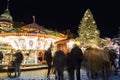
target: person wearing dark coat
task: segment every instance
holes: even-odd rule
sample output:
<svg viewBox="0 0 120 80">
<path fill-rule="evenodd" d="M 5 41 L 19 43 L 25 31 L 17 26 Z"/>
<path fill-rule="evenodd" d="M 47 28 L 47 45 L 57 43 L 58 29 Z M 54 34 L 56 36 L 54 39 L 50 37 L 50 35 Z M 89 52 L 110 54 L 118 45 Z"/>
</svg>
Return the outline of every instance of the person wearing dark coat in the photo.
<svg viewBox="0 0 120 80">
<path fill-rule="evenodd" d="M 22 55 L 21 51 L 19 51 L 14 54 L 15 60 L 14 61 L 16 65 L 16 66 L 20 66 L 22 62 L 23 58 L 23 53 Z"/>
<path fill-rule="evenodd" d="M 57 50 L 59 51 L 56 51 L 54 56 L 53 59 L 53 66 L 56 70 L 57 76 L 57 80 L 64 80 L 64 75 L 63 75 L 65 64 L 65 55 L 63 51 L 61 50 Z"/>
<path fill-rule="evenodd" d="M 45 61 L 46 60 L 48 67 L 47 77 L 49 77 L 52 65 L 52 57 L 51 46 L 46 52 L 45 50 L 44 57 Z"/>
<path fill-rule="evenodd" d="M 81 64 L 83 59 L 83 55 L 82 51 L 79 47 L 75 45 L 71 50 L 72 51 L 68 53 L 66 57 L 66 64 L 69 77 L 69 80 L 75 80 L 74 75 L 75 74 L 76 74 L 77 80 L 81 80 L 80 77 L 80 72 Z M 76 73 L 73 72 L 76 70 Z"/>
<path fill-rule="evenodd" d="M 2 63 L 3 55 L 3 54 L 0 50 L 0 63 Z"/>
</svg>

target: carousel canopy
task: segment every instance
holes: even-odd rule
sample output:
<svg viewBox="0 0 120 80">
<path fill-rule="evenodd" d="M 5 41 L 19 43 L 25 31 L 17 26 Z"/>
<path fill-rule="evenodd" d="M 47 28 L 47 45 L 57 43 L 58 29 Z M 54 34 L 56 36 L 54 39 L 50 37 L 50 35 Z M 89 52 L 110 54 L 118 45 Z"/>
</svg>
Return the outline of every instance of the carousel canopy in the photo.
<svg viewBox="0 0 120 80">
<path fill-rule="evenodd" d="M 37 34 L 48 35 L 60 37 L 65 37 L 63 38 L 67 37 L 67 36 L 63 34 L 56 31 L 55 31 L 48 29 L 44 28 L 46 27 L 40 26 L 34 22 L 33 23 L 23 26 L 19 29 L 20 31 L 18 32 L 23 32 Z"/>
<path fill-rule="evenodd" d="M 34 32 L 39 31 L 39 30 L 43 28 L 44 27 L 37 25 L 39 24 L 33 23 L 31 24 L 29 24 L 21 27 L 20 30 L 20 31 L 29 32 L 27 33 Z"/>
</svg>

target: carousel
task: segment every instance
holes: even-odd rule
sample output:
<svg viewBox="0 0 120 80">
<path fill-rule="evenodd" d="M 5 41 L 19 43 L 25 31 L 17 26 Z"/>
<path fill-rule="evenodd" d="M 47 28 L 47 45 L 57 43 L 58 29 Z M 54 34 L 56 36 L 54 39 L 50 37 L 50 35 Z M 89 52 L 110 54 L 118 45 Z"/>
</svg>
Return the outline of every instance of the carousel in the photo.
<svg viewBox="0 0 120 80">
<path fill-rule="evenodd" d="M 9 12 L 8 8 L 3 12 L 5 13 L 1 14 L 0 19 L 0 51 L 2 51 L 4 56 L 3 59 L 2 64 L 8 64 L 12 58 L 11 56 L 18 50 L 19 50 L 23 53 L 24 57 L 23 63 L 21 64 L 38 64 L 40 62 L 44 61 L 43 55 L 44 53 L 50 46 L 52 44 L 54 49 L 52 50 L 57 49 L 55 48 L 57 44 L 54 43 L 57 41 L 63 40 L 67 38 L 67 36 L 61 33 L 59 33 L 59 32 L 44 28 L 43 26 L 39 26 L 39 25 L 35 23 L 35 17 L 33 17 L 33 22 L 30 24 L 29 24 L 22 26 L 14 26 L 14 23 L 11 15 L 10 14 L 10 10 Z"/>
</svg>

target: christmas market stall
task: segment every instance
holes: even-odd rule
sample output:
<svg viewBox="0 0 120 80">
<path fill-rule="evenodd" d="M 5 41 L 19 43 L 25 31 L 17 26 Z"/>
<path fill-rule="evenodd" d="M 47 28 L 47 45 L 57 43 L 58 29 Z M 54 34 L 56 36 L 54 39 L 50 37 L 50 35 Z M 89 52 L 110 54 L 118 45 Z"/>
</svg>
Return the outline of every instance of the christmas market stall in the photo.
<svg viewBox="0 0 120 80">
<path fill-rule="evenodd" d="M 78 41 L 74 39 L 62 39 L 64 40 L 60 40 L 55 42 L 56 46 L 56 48 L 62 50 L 66 55 L 70 50 L 71 52 L 71 50 L 75 44 L 79 46 L 80 48 L 80 44 L 79 41 Z"/>
</svg>

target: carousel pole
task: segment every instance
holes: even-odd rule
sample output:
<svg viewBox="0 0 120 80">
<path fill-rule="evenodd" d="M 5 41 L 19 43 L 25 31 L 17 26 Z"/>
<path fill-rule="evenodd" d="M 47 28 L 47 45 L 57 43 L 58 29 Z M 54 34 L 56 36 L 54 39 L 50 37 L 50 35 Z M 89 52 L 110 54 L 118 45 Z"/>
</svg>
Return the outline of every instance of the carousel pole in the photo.
<svg viewBox="0 0 120 80">
<path fill-rule="evenodd" d="M 35 16 L 32 16 L 33 20 L 33 23 L 35 23 Z"/>
</svg>

